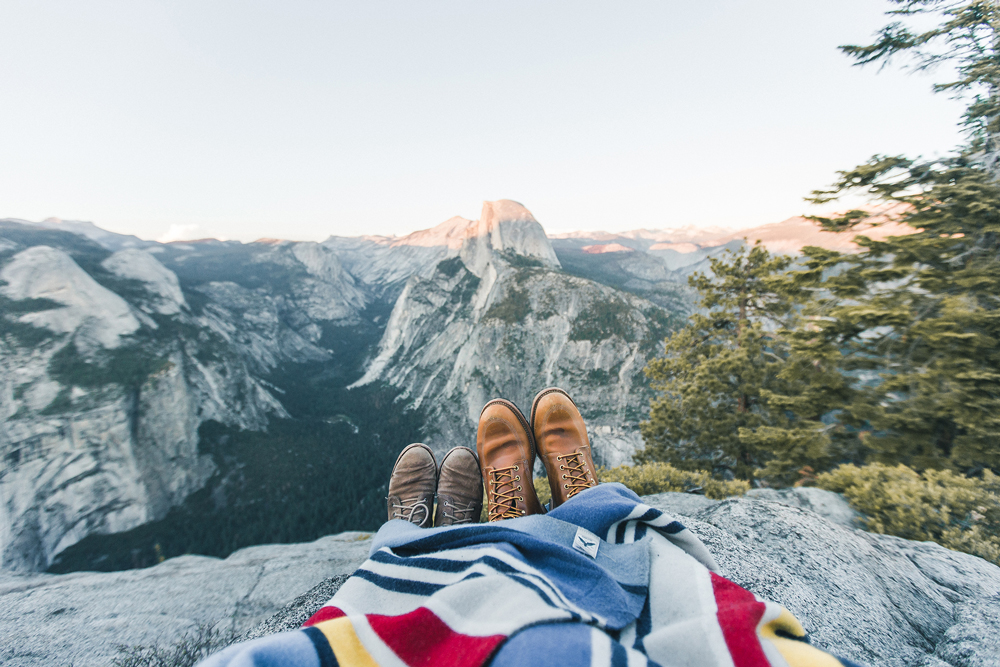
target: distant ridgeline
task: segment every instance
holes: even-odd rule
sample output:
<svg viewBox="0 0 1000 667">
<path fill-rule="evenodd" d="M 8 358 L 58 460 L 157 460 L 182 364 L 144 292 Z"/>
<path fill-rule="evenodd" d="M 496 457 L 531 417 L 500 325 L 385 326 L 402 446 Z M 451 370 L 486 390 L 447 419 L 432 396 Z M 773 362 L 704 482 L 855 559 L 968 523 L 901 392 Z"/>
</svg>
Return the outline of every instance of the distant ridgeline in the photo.
<svg viewBox="0 0 1000 667">
<path fill-rule="evenodd" d="M 691 308 L 684 276 L 649 254 L 645 260 L 578 251 L 577 240 L 551 242 L 527 209 L 512 201 L 486 202 L 480 221 L 458 218 L 406 237 L 331 238 L 322 243 L 197 241 L 162 244 L 106 232 L 88 223 L 0 221 L 0 498 L 0 566 L 18 571 L 131 568 L 183 553 L 224 554 L 257 543 L 307 540 L 344 529 L 373 529 L 382 522 L 386 479 L 397 451 L 410 442 L 423 440 L 440 453 L 455 445 L 473 445 L 477 412 L 485 401 L 500 394 L 526 406 L 536 390 L 556 383 L 572 392 L 588 419 L 598 460 L 606 466 L 628 462 L 641 441 L 638 425 L 648 412 L 650 391 L 642 368 Z"/>
</svg>

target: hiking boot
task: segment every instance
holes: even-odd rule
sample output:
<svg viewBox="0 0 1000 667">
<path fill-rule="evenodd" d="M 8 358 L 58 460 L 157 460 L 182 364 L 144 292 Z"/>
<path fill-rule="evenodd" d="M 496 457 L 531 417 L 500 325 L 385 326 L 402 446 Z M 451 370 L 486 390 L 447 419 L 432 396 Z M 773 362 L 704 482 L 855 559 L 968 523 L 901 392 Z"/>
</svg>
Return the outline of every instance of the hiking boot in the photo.
<svg viewBox="0 0 1000 667">
<path fill-rule="evenodd" d="M 583 490 L 598 485 L 597 472 L 592 460 L 591 449 L 585 423 L 575 404 L 564 390 L 552 387 L 539 392 L 533 402 L 531 412 L 531 426 L 538 453 L 546 469 L 552 496 L 549 508 L 554 509 Z"/>
<path fill-rule="evenodd" d="M 481 413 L 477 435 L 477 449 L 486 489 L 488 520 L 492 521 L 542 513 L 542 509 L 535 493 L 532 481 L 532 472 L 535 458 L 534 445 L 527 421 L 515 405 L 503 399 L 495 399 L 488 402 Z"/>
<path fill-rule="evenodd" d="M 425 444 L 413 443 L 403 449 L 396 461 L 389 481 L 387 503 L 389 519 L 402 519 L 423 527 L 430 527 L 432 523 L 432 511 L 437 481 L 437 464 L 431 451 Z"/>
<path fill-rule="evenodd" d="M 483 495 L 483 486 L 478 459 L 471 449 L 464 447 L 455 447 L 448 452 L 440 464 L 437 487 L 437 505 L 434 522 L 435 527 L 479 522 L 482 509 Z"/>
</svg>

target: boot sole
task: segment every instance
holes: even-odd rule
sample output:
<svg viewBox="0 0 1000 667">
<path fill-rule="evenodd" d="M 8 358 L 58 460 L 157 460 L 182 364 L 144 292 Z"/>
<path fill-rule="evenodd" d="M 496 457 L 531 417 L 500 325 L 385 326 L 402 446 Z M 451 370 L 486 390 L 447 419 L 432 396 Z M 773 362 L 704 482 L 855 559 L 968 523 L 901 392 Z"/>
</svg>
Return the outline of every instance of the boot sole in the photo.
<svg viewBox="0 0 1000 667">
<path fill-rule="evenodd" d="M 526 433 L 531 453 L 531 467 L 533 468 L 536 457 L 537 457 L 533 431 L 528 421 L 518 407 L 511 402 L 504 399 L 497 398 L 488 401 L 481 411 L 479 420 L 488 407 L 495 404 L 504 406 L 511 410 L 515 415 Z"/>
<path fill-rule="evenodd" d="M 540 391 L 534 398 L 531 406 L 529 426 L 533 437 L 534 422 L 536 414 L 537 406 L 541 399 L 545 396 L 552 393 L 559 393 L 565 396 L 579 412 L 579 408 L 566 391 L 558 387 L 550 387 Z"/>
</svg>

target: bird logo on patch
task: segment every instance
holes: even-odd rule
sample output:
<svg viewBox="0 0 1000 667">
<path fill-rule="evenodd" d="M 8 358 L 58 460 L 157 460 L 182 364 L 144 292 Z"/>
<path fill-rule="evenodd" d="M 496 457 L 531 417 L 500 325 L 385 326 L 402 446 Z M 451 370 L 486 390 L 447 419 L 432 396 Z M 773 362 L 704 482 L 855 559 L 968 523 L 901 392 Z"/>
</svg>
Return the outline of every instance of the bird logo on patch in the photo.
<svg viewBox="0 0 1000 667">
<path fill-rule="evenodd" d="M 596 535 L 581 527 L 579 527 L 576 532 L 572 546 L 576 550 L 589 556 L 592 558 L 596 558 L 599 548 L 600 539 Z"/>
</svg>

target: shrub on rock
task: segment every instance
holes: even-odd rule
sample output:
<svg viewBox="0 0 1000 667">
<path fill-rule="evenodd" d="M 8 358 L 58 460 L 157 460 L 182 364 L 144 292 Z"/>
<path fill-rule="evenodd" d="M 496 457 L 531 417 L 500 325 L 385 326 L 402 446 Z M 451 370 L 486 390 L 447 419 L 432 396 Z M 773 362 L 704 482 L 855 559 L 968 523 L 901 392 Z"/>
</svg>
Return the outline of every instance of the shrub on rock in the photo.
<svg viewBox="0 0 1000 667">
<path fill-rule="evenodd" d="M 864 526 L 869 531 L 922 541 L 933 541 L 948 548 L 978 556 L 1000 565 L 1000 478 L 989 470 L 984 470 L 982 478 L 971 478 L 945 470 L 929 469 L 919 473 L 904 465 L 891 466 L 872 464 L 867 466 L 844 465 L 817 477 L 817 486 L 843 494 L 854 508 L 865 515 Z"/>
</svg>

